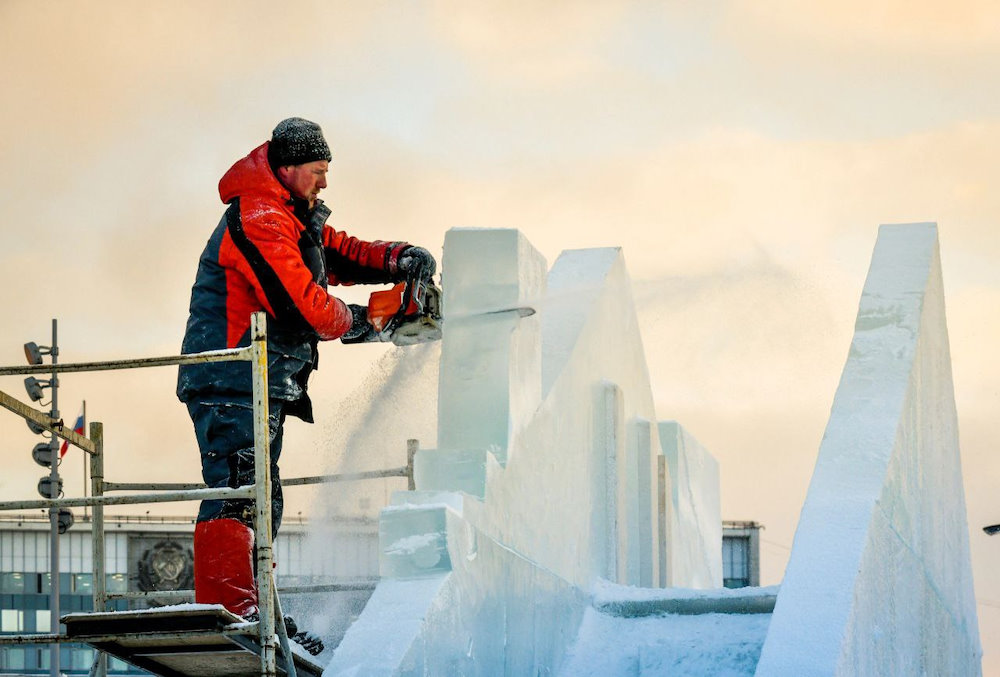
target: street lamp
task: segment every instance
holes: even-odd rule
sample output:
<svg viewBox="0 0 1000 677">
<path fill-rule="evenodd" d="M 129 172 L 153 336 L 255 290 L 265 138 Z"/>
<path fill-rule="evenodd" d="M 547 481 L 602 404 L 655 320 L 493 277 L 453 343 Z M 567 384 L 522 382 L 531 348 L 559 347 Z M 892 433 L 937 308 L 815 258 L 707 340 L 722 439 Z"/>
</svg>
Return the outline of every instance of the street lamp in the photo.
<svg viewBox="0 0 1000 677">
<path fill-rule="evenodd" d="M 62 494 L 63 488 L 63 480 L 58 476 L 54 483 L 51 476 L 46 475 L 40 478 L 37 487 L 38 493 L 47 498 L 57 498 Z M 58 511 L 55 513 L 58 515 Z"/>
<path fill-rule="evenodd" d="M 48 380 L 43 380 L 30 376 L 24 379 L 24 386 L 30 399 L 36 402 L 42 399 L 44 394 L 43 390 L 57 384 L 55 378 Z"/>
<path fill-rule="evenodd" d="M 32 451 L 32 459 L 39 465 L 45 467 L 51 467 L 53 458 L 57 458 L 56 454 L 59 447 L 58 441 L 54 439 L 48 442 L 43 442 L 36 444 Z M 49 498 L 49 494 L 43 494 L 43 498 Z"/>
<path fill-rule="evenodd" d="M 63 508 L 58 511 L 58 533 L 63 534 L 71 528 L 75 521 L 74 515 L 69 509 Z"/>
<path fill-rule="evenodd" d="M 57 349 L 49 346 L 40 346 L 34 342 L 28 342 L 24 344 L 24 350 L 27 361 L 29 365 L 39 365 L 43 363 L 42 355 L 57 355 Z"/>
</svg>

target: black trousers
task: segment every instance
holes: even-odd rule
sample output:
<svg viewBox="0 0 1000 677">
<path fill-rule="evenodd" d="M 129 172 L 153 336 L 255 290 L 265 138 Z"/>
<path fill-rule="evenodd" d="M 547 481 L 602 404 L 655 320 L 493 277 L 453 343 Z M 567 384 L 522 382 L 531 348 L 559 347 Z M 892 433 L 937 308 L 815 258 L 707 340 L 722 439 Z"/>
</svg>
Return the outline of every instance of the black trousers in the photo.
<svg viewBox="0 0 1000 677">
<path fill-rule="evenodd" d="M 251 397 L 223 398 L 186 403 L 193 423 L 200 451 L 203 481 L 211 488 L 235 487 L 253 484 L 255 475 L 253 407 Z M 269 422 L 272 512 L 272 536 L 276 534 L 280 526 L 283 510 L 283 499 L 277 462 L 281 454 L 286 401 L 271 399 L 269 403 Z M 197 522 L 223 518 L 236 519 L 253 529 L 253 501 L 246 499 L 202 500 Z"/>
</svg>

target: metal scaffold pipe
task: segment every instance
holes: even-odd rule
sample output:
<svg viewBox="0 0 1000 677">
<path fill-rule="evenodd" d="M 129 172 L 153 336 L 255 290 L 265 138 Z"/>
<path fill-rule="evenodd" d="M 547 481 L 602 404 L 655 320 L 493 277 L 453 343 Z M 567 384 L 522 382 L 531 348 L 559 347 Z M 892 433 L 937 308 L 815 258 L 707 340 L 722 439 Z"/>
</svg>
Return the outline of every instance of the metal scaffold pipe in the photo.
<svg viewBox="0 0 1000 677">
<path fill-rule="evenodd" d="M 255 520 L 259 623 L 261 651 L 261 677 L 275 677 L 277 673 L 274 611 L 275 607 L 271 573 L 273 564 L 272 548 L 271 489 L 268 372 L 266 318 L 263 312 L 256 312 L 251 317 L 252 385 L 254 420 L 255 496 Z"/>
<path fill-rule="evenodd" d="M 62 421 L 50 415 L 40 412 L 21 402 L 4 392 L 0 391 L 0 407 L 5 408 L 22 417 L 35 423 L 44 430 L 54 434 L 89 453 L 93 453 L 93 445 L 90 440 L 65 426 Z"/>
<path fill-rule="evenodd" d="M 345 473 L 297 478 L 282 479 L 280 484 L 284 487 L 366 480 L 398 477 L 403 478 L 409 477 L 410 469 L 406 466 L 381 470 L 363 471 L 352 473 Z M 105 491 L 173 491 L 199 489 L 208 488 L 204 483 L 127 483 L 105 482 Z"/>
<path fill-rule="evenodd" d="M 139 504 L 148 503 L 182 502 L 195 500 L 238 499 L 254 498 L 254 486 L 237 487 L 210 488 L 158 493 L 109 496 L 105 495 L 82 498 L 42 499 L 0 502 L 0 511 L 9 510 L 25 510 L 70 507 Z"/>
<path fill-rule="evenodd" d="M 53 392 L 52 410 L 46 415 L 0 391 L 0 405 L 55 436 L 65 440 L 89 453 L 90 497 L 75 498 L 55 498 L 0 502 L 0 511 L 44 509 L 57 516 L 64 507 L 93 507 L 91 531 L 93 610 L 103 617 L 108 610 L 108 599 L 134 599 L 167 598 L 187 601 L 194 594 L 191 590 L 107 593 L 104 506 L 207 500 L 250 500 L 254 505 L 259 621 L 223 629 L 223 634 L 254 634 L 260 644 L 260 677 L 277 677 L 277 655 L 279 641 L 289 662 L 282 668 L 286 674 L 295 675 L 291 646 L 284 630 L 273 563 L 272 502 L 267 330 L 266 315 L 260 311 L 251 317 L 251 341 L 248 347 L 174 356 L 68 364 L 57 364 L 55 319 L 53 325 L 52 364 L 23 367 L 0 367 L 0 375 L 20 375 L 50 372 Z M 211 488 L 199 483 L 114 483 L 105 481 L 104 434 L 102 422 L 90 422 L 89 438 L 67 428 L 59 417 L 56 390 L 58 373 L 100 371 L 221 361 L 249 361 L 252 375 L 255 474 L 253 486 Z M 407 441 L 407 466 L 393 468 L 288 479 L 281 482 L 285 487 L 384 478 L 406 478 L 409 489 L 414 489 L 414 462 L 419 446 L 416 440 Z M 0 637 L 0 644 L 53 644 L 52 666 L 58 665 L 58 643 L 80 641 L 60 632 L 58 603 L 53 603 L 53 633 Z M 329 583 L 285 588 L 289 594 L 374 589 L 377 579 L 334 581 Z M 107 655 L 99 650 L 90 674 L 96 677 L 107 677 Z M 102 641 L 133 639 L 128 633 L 85 637 L 85 642 L 93 645 Z M 58 538 L 54 537 L 51 560 L 59 566 Z M 141 493 L 108 496 L 108 491 L 132 491 Z M 58 573 L 51 588 L 58 592 Z M 187 637 L 190 633 L 177 631 L 176 637 Z M 55 475 L 58 462 L 52 465 L 51 474 Z"/>
<path fill-rule="evenodd" d="M 40 373 L 63 373 L 100 371 L 167 366 L 208 362 L 250 360 L 252 346 L 228 349 L 202 352 L 196 354 L 133 359 L 62 364 L 58 365 L 14 366 L 0 367 L 0 376 L 13 375 L 28 375 Z"/>
<path fill-rule="evenodd" d="M 92 566 L 93 576 L 92 585 L 93 603 L 92 607 L 95 612 L 105 612 L 107 607 L 105 553 L 104 509 L 102 504 L 94 504 L 92 514 L 91 539 L 92 547 Z M 103 497 L 104 471 L 103 426 L 102 422 L 90 422 L 90 437 L 94 444 L 94 451 L 90 456 L 91 493 L 94 498 Z M 107 677 L 107 655 L 98 651 L 91 673 L 95 677 Z"/>
</svg>

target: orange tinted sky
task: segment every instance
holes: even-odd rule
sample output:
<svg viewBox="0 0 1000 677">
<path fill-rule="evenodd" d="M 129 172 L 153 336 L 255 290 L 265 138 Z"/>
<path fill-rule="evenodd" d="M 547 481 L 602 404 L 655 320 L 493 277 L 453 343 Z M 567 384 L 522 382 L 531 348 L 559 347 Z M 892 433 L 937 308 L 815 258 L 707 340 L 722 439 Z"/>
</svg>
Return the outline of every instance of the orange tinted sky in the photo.
<svg viewBox="0 0 1000 677">
<path fill-rule="evenodd" d="M 552 262 L 563 248 L 621 245 L 630 266 L 659 413 L 682 423 L 721 460 L 724 517 L 764 522 L 764 582 L 780 578 L 853 327 L 853 319 L 879 222 L 935 221 L 939 224 L 986 674 L 1000 674 L 992 648 L 1000 632 L 1000 540 L 985 538 L 978 527 L 1000 520 L 995 422 L 1000 416 L 1000 250 L 997 158 L 1000 146 L 1000 9 L 988 2 L 795 2 L 617 3 L 63 2 L 8 0 L 0 4 L 0 215 L 4 219 L 0 297 L 8 329 L 0 363 L 18 363 L 24 340 L 47 341 L 51 317 L 59 317 L 63 361 L 174 353 L 179 346 L 197 257 L 221 212 L 215 185 L 226 167 L 266 138 L 279 119 L 296 114 L 321 122 L 335 154 L 328 198 L 336 225 L 364 238 L 407 239 L 439 252 L 445 230 L 453 226 L 518 227 Z M 148 471 L 165 480 L 189 479 L 198 467 L 186 413 L 173 397 L 173 370 L 63 378 L 62 413 L 70 419 L 85 396 L 92 416 L 105 422 L 123 480 Z M 321 420 L 361 379 L 380 348 L 329 346 L 313 385 Z M 38 471 L 27 454 L 36 440 L 19 421 L 0 419 L 9 461 L 0 483 L 4 499 L 31 498 Z M 323 426 L 289 426 L 287 449 L 321 445 Z M 309 473 L 313 455 L 286 453 L 286 472 Z M 21 397 L 19 380 L 7 378 L 0 387 Z"/>
</svg>

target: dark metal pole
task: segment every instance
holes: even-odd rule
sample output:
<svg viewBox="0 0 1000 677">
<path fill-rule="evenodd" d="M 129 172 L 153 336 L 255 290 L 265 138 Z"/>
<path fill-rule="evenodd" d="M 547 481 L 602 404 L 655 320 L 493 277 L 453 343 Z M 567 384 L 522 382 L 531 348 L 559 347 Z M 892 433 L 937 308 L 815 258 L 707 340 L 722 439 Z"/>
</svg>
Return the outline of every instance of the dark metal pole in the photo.
<svg viewBox="0 0 1000 677">
<path fill-rule="evenodd" d="M 94 505 L 91 524 L 92 534 L 93 612 L 103 612 L 107 610 L 104 518 L 104 505 Z M 90 425 L 90 438 L 95 442 L 95 452 L 89 456 L 92 495 L 96 497 L 104 495 L 104 456 L 103 423 L 93 421 Z M 99 651 L 92 672 L 95 677 L 107 677 L 107 655 Z"/>
<path fill-rule="evenodd" d="M 89 463 L 88 454 L 81 454 L 83 462 L 83 497 L 86 498 L 88 493 L 89 476 L 88 478 Z M 82 410 L 83 430 L 86 431 L 87 427 L 86 402 L 85 399 L 82 404 Z M 88 510 L 87 506 L 84 506 L 83 511 L 84 515 L 83 516 L 85 523 L 88 517 Z"/>
<path fill-rule="evenodd" d="M 59 531 L 59 508 L 55 505 L 49 509 L 51 543 L 50 554 L 50 621 L 51 633 L 57 636 L 60 632 L 60 564 Z M 53 434 L 50 450 L 50 498 L 55 499 L 59 497 L 59 451 L 58 438 Z M 54 367 L 51 375 L 51 416 L 53 420 L 59 420 L 58 397 L 58 373 Z M 54 642 L 50 647 L 50 677 L 60 677 L 60 646 Z M 53 318 L 52 323 L 51 359 L 53 367 L 58 363 L 57 320 Z"/>
</svg>

